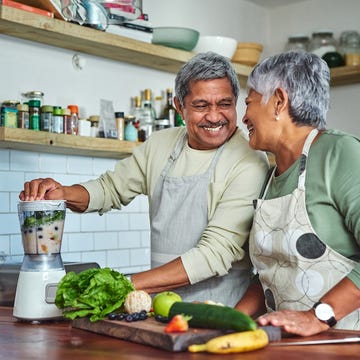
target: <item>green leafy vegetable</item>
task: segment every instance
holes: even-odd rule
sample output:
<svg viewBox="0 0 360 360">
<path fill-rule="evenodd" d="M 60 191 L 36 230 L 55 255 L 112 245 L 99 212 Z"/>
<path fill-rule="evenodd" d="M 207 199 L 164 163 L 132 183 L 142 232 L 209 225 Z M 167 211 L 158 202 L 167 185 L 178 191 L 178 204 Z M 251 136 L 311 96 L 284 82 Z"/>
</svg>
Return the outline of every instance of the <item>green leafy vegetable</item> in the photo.
<svg viewBox="0 0 360 360">
<path fill-rule="evenodd" d="M 49 211 L 51 212 L 43 211 L 35 211 L 32 216 L 29 216 L 25 218 L 23 227 L 24 226 L 25 227 L 40 226 L 45 224 L 54 222 L 58 220 L 64 220 L 65 218 L 66 211 L 64 210 L 57 210 L 53 211 Z"/>
<path fill-rule="evenodd" d="M 78 317 L 83 317 L 90 316 L 90 321 L 94 322 L 98 320 L 104 319 L 106 315 L 119 309 L 123 304 L 127 295 L 135 289 L 132 283 L 122 274 L 109 268 L 91 268 L 78 273 L 69 272 L 63 277 L 58 286 L 56 294 L 55 303 L 58 308 L 63 309 L 63 316 L 72 320 Z"/>
</svg>

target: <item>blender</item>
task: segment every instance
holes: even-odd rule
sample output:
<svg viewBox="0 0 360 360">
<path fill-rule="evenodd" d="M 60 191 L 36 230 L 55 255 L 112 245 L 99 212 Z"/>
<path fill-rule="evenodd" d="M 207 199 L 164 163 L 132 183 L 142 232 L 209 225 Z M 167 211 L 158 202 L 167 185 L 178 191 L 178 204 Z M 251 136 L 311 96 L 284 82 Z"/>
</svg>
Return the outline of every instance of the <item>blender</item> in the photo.
<svg viewBox="0 0 360 360">
<path fill-rule="evenodd" d="M 66 211 L 66 202 L 62 200 L 46 200 L 42 201 L 22 201 L 18 203 L 18 213 L 20 224 L 24 254 L 23 261 L 20 270 L 16 290 L 13 313 L 14 317 L 26 321 L 35 322 L 54 319 L 62 317 L 62 310 L 58 309 L 55 303 L 55 298 L 58 284 L 65 274 L 65 271 L 60 252 Z"/>
</svg>

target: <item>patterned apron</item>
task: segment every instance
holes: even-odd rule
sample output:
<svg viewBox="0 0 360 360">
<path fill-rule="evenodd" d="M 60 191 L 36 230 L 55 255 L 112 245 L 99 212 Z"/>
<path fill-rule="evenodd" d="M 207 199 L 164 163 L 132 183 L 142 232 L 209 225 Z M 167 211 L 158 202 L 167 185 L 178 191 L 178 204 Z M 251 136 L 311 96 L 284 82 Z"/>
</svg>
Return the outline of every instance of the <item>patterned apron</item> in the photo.
<svg viewBox="0 0 360 360">
<path fill-rule="evenodd" d="M 357 263 L 341 255 L 322 242 L 313 229 L 306 210 L 305 193 L 306 163 L 310 146 L 318 132 L 315 128 L 308 136 L 303 148 L 297 188 L 291 194 L 277 198 L 265 200 L 265 196 L 275 172 L 275 168 L 267 184 L 262 198 L 257 200 L 252 231 L 251 231 L 249 244 L 251 259 L 258 273 L 263 289 L 268 312 L 285 309 L 294 310 L 308 310 L 326 293 L 345 277 L 355 267 Z M 335 328 L 352 329 L 360 330 L 360 309 L 339 320 Z"/>
<path fill-rule="evenodd" d="M 224 145 L 217 149 L 209 167 L 205 173 L 197 175 L 177 177 L 169 176 L 170 171 L 182 151 L 187 140 L 187 132 L 179 139 L 163 170 L 155 188 L 150 208 L 151 222 L 151 260 L 152 268 L 157 267 L 174 259 L 197 245 L 208 223 L 207 192 L 215 167 Z M 198 283 L 174 289 L 185 301 L 201 301 L 210 300 L 222 303 L 229 306 L 234 306 L 242 296 L 249 284 L 249 263 L 247 258 L 235 264 L 226 276 L 216 276 Z M 192 264 L 196 268 L 198 264 Z"/>
</svg>

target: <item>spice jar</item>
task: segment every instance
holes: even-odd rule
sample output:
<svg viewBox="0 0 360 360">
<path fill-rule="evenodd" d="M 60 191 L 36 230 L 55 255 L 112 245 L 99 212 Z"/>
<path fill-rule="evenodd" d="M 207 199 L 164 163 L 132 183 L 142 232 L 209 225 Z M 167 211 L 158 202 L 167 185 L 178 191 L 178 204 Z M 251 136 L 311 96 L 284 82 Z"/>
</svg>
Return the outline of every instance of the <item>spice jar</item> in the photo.
<svg viewBox="0 0 360 360">
<path fill-rule="evenodd" d="M 5 100 L 1 105 L 1 109 L 0 126 L 7 127 L 15 128 L 18 127 L 17 112 L 18 112 L 17 107 L 19 103 L 19 101 L 15 100 Z"/>
<path fill-rule="evenodd" d="M 40 91 L 28 91 L 30 92 L 23 93 L 22 96 L 23 96 L 25 101 L 23 102 L 27 102 L 31 100 L 38 100 L 40 103 L 40 107 L 43 102 L 43 99 L 44 93 Z"/>
<path fill-rule="evenodd" d="M 29 128 L 33 130 L 39 131 L 40 129 L 40 101 L 38 100 L 30 100 L 28 101 L 29 109 Z"/>
<path fill-rule="evenodd" d="M 17 112 L 18 128 L 30 129 L 29 128 L 29 108 L 28 104 L 18 104 L 17 107 Z"/>
<path fill-rule="evenodd" d="M 299 35 L 293 35 L 289 37 L 286 45 L 285 46 L 285 51 L 308 51 L 309 49 L 310 42 L 310 38 L 308 36 L 301 34 L 297 34 Z"/>
<path fill-rule="evenodd" d="M 53 110 L 53 106 L 47 105 L 43 105 L 42 107 L 41 105 L 40 120 L 40 128 L 42 131 L 46 131 L 49 132 L 51 127 Z"/>
<path fill-rule="evenodd" d="M 318 31 L 313 33 L 312 36 L 310 43 L 309 51 L 321 57 L 325 54 L 329 52 L 336 52 L 337 48 L 336 47 L 336 41 L 334 37 L 333 36 L 333 32 L 328 30 L 320 30 Z"/>
<path fill-rule="evenodd" d="M 53 109 L 53 113 L 50 131 L 54 133 L 63 133 L 63 121 L 62 108 L 59 106 L 54 106 Z"/>
<path fill-rule="evenodd" d="M 89 117 L 90 125 L 91 123 L 90 132 L 90 136 L 93 137 L 98 137 L 99 135 L 99 124 L 100 116 L 96 115 L 92 115 Z"/>
</svg>

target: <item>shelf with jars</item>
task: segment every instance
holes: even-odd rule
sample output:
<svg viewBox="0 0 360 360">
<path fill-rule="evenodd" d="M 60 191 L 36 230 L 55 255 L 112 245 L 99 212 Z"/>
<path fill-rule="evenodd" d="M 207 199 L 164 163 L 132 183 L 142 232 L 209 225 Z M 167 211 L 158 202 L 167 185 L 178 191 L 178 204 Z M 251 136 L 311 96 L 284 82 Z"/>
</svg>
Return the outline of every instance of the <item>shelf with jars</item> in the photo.
<svg viewBox="0 0 360 360">
<path fill-rule="evenodd" d="M 75 155 L 95 157 L 99 157 L 119 159 L 129 156 L 132 152 L 133 148 L 142 143 L 127 141 L 121 141 L 116 139 L 98 138 L 64 134 L 60 134 L 42 131 L 36 131 L 27 129 L 0 127 L 0 148 L 7 149 L 12 149 L 26 151 L 43 152 L 55 154 Z"/>
</svg>

